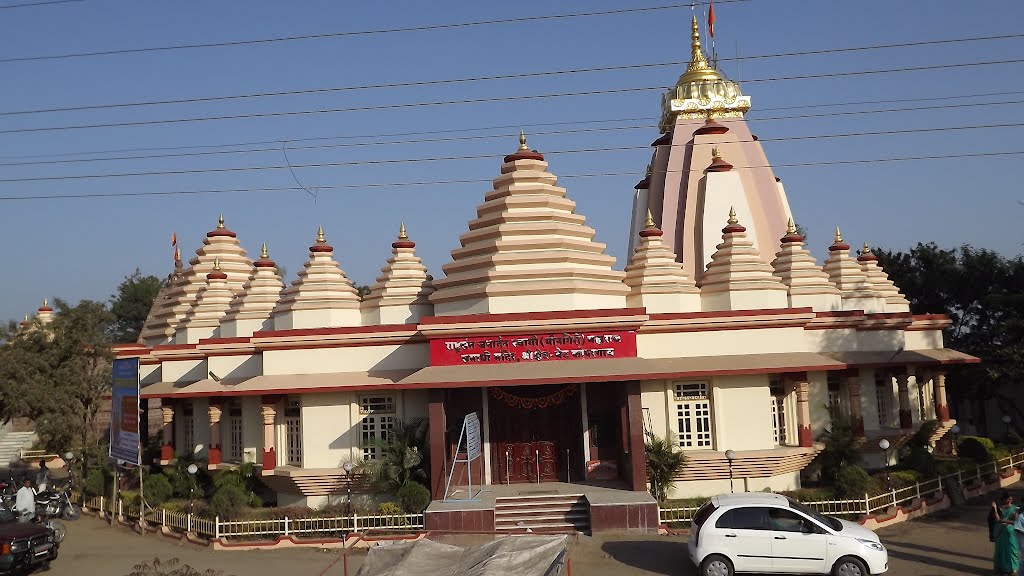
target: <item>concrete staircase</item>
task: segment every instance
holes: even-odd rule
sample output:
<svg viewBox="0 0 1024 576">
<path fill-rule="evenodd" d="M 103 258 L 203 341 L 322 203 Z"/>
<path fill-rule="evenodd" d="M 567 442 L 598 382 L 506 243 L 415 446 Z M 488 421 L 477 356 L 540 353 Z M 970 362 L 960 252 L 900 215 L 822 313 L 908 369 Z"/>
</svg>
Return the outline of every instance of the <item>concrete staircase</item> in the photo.
<svg viewBox="0 0 1024 576">
<path fill-rule="evenodd" d="M 535 532 L 589 532 L 590 528 L 589 503 L 583 495 L 577 494 L 559 495 L 532 495 L 512 497 L 496 497 L 494 522 L 496 531 L 507 531 L 529 529 Z"/>
<path fill-rule="evenodd" d="M 930 441 L 933 445 L 944 437 L 956 423 L 956 420 L 951 419 L 945 422 L 940 422 L 934 433 L 930 436 Z"/>
<path fill-rule="evenodd" d="M 22 449 L 31 447 L 37 439 L 36 433 L 31 431 L 25 432 L 17 432 L 0 430 L 0 468 L 5 468 L 20 458 L 20 453 Z"/>
</svg>

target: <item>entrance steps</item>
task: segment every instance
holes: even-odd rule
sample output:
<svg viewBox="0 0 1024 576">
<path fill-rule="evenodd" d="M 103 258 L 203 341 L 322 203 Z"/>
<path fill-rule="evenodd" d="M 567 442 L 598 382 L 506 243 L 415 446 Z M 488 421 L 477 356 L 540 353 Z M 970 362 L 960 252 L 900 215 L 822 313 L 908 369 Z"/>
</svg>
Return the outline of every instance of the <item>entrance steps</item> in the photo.
<svg viewBox="0 0 1024 576">
<path fill-rule="evenodd" d="M 534 532 L 589 532 L 590 528 L 589 501 L 581 494 L 555 494 L 553 495 L 533 495 L 506 497 L 497 497 L 495 501 L 494 522 L 497 531 L 530 529 Z"/>
<path fill-rule="evenodd" d="M 27 431 L 29 432 L 9 432 L 3 435 L 0 439 L 0 468 L 7 468 L 11 463 L 20 459 L 22 449 L 29 447 L 38 439 L 35 432 Z"/>
</svg>

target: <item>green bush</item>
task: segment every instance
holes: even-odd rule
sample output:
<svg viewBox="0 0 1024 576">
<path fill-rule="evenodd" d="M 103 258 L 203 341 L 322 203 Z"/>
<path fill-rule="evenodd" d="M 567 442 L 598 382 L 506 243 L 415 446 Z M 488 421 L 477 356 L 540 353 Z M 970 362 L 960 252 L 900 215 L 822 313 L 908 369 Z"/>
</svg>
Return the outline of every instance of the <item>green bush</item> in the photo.
<svg viewBox="0 0 1024 576">
<path fill-rule="evenodd" d="M 218 487 L 210 500 L 208 510 L 208 515 L 212 516 L 216 516 L 223 520 L 230 520 L 238 518 L 242 513 L 249 500 L 249 496 L 242 488 L 235 484 L 231 483 L 227 483 Z"/>
<path fill-rule="evenodd" d="M 159 506 L 171 498 L 173 491 L 172 487 L 166 475 L 162 474 L 154 474 L 145 478 L 144 483 L 144 495 L 147 502 L 150 506 Z"/>
<path fill-rule="evenodd" d="M 417 482 L 410 482 L 399 489 L 397 493 L 398 498 L 405 510 L 411 513 L 420 513 L 429 505 L 432 499 L 430 492 L 425 486 Z"/>
<path fill-rule="evenodd" d="M 834 489 L 826 488 L 802 488 L 797 490 L 780 492 L 780 494 L 801 502 L 822 501 L 832 500 L 836 499 L 836 493 Z"/>
<path fill-rule="evenodd" d="M 399 525 L 406 525 L 408 520 L 404 517 L 405 511 L 400 504 L 393 502 L 384 502 L 379 505 L 379 514 L 383 516 L 397 516 L 400 518 L 394 518 L 391 523 Z"/>
<path fill-rule="evenodd" d="M 861 497 L 865 494 L 872 491 L 874 483 L 872 479 L 864 469 L 852 464 L 847 464 L 840 467 L 836 476 L 835 486 L 837 495 L 843 498 L 850 498 Z"/>
<path fill-rule="evenodd" d="M 902 470 L 891 472 L 889 475 L 890 489 L 899 489 L 919 483 L 921 479 L 921 474 L 914 470 Z"/>
<path fill-rule="evenodd" d="M 104 468 L 98 468 L 90 471 L 86 478 L 85 484 L 83 490 L 85 495 L 89 497 L 110 495 L 113 485 L 112 473 Z"/>
<path fill-rule="evenodd" d="M 984 463 L 991 462 L 995 460 L 993 453 L 995 450 L 995 446 L 992 440 L 984 437 L 966 436 L 961 438 L 958 444 L 958 452 L 962 458 L 968 458 L 979 463 Z"/>
</svg>

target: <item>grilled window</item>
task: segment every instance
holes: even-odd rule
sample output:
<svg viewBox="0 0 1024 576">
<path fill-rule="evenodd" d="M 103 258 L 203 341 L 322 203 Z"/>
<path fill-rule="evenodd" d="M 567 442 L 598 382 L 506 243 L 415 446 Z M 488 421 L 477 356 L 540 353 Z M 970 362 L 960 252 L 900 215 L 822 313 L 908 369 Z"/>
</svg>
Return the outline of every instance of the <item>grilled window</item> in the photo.
<svg viewBox="0 0 1024 576">
<path fill-rule="evenodd" d="M 286 401 L 285 408 L 286 461 L 286 465 L 297 466 L 302 466 L 302 436 L 301 413 L 301 404 L 299 399 L 295 398 L 290 398 Z"/>
<path fill-rule="evenodd" d="M 395 409 L 395 399 L 393 395 L 368 395 L 360 398 L 360 412 L 363 416 L 361 424 L 361 435 L 362 455 L 364 460 L 373 460 L 378 457 L 379 443 L 388 440 L 396 422 Z"/>
<path fill-rule="evenodd" d="M 674 397 L 679 447 L 686 449 L 712 449 L 712 435 L 710 401 L 708 397 L 708 384 L 704 382 L 687 382 L 685 383 L 676 383 L 674 389 Z"/>
<path fill-rule="evenodd" d="M 893 388 L 892 377 L 888 374 L 876 370 L 875 375 L 876 401 L 879 428 L 890 428 L 894 427 L 894 421 L 892 412 L 893 398 Z"/>
</svg>

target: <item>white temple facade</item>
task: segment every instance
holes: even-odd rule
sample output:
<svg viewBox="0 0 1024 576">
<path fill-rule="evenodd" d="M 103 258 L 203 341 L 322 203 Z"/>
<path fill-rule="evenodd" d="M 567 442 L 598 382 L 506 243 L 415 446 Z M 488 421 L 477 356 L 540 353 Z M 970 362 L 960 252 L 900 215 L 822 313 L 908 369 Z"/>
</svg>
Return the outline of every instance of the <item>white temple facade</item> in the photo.
<svg viewBox="0 0 1024 576">
<path fill-rule="evenodd" d="M 140 360 L 143 398 L 163 413 L 162 461 L 194 457 L 214 469 L 254 461 L 281 504 L 318 506 L 344 494 L 351 480 L 343 465 L 377 457 L 367 439 L 386 437 L 399 422 L 423 419 L 429 424 L 431 490 L 436 501 L 446 498 L 446 484 L 505 485 L 552 482 L 609 485 L 624 495 L 614 510 L 598 513 L 591 501 L 591 529 L 656 527 L 657 506 L 647 494 L 643 441 L 650 434 L 670 438 L 689 458 L 671 490 L 672 497 L 709 496 L 730 490 L 728 450 L 735 452 L 730 473 L 745 491 L 798 489 L 802 471 L 821 451 L 820 436 L 840 419 L 851 422 L 867 453 L 882 438 L 903 442 L 924 420 L 937 419 L 941 436 L 952 425 L 945 402 L 944 366 L 977 360 L 943 347 L 942 332 L 948 317 L 911 315 L 908 303 L 867 248 L 855 255 L 837 232 L 826 262 L 816 262 L 796 230 L 784 191 L 742 119 L 751 99 L 706 62 L 694 24 L 692 62 L 667 98 L 651 171 L 636 191 L 630 259 L 619 269 L 541 153 L 530 149 L 522 136 L 518 150 L 507 156 L 437 279 L 427 273 L 403 224 L 370 293 L 361 297 L 343 270 L 345 254 L 335 252 L 320 229 L 304 267 L 287 288 L 265 246 L 254 263 L 221 218 L 186 267 L 181 263 L 146 324 L 138 344 L 118 348 L 118 357 Z M 482 445 L 479 465 L 455 464 L 463 418 L 475 412 L 481 423 Z M 426 515 L 430 526 L 495 526 L 494 509 L 470 520 L 435 502 Z M 625 518 L 636 506 L 640 525 Z"/>
</svg>

